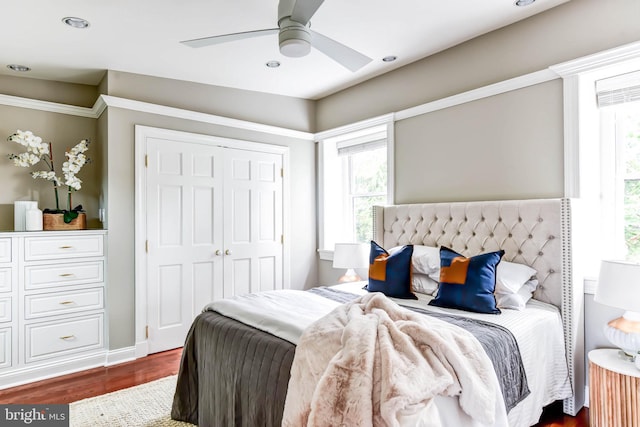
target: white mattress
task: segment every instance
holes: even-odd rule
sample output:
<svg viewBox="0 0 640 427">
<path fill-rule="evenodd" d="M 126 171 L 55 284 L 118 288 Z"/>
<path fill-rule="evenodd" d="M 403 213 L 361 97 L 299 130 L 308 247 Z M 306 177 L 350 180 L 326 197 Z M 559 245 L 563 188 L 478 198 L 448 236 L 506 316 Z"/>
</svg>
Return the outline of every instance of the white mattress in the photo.
<svg viewBox="0 0 640 427">
<path fill-rule="evenodd" d="M 428 305 L 433 296 L 417 293 L 419 300 L 392 299 L 400 305 L 415 307 L 431 311 L 449 313 L 490 322 L 504 327 L 511 331 L 519 346 L 531 394 L 508 413 L 510 427 L 535 425 L 539 419 L 543 407 L 554 401 L 569 397 L 572 393 L 565 353 L 564 337 L 561 317 L 559 311 L 555 306 L 532 299 L 522 311 L 502 309 L 502 315 L 475 313 L 460 310 L 440 308 Z M 333 288 L 357 294 L 367 293 L 362 288 L 367 282 L 357 282 L 346 284 L 335 285 Z"/>
</svg>

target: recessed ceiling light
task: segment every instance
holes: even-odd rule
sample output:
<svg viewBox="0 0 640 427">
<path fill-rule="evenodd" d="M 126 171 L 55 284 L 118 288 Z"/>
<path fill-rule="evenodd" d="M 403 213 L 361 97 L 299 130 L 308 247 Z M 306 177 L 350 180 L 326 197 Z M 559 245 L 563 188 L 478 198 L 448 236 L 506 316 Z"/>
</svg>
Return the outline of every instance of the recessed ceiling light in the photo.
<svg viewBox="0 0 640 427">
<path fill-rule="evenodd" d="M 398 56 L 390 55 L 382 58 L 382 61 L 385 62 L 392 62 L 396 60 Z"/>
<path fill-rule="evenodd" d="M 62 19 L 63 23 L 74 28 L 83 29 L 89 27 L 89 22 L 86 20 L 81 18 L 75 17 L 66 17 Z"/>
<path fill-rule="evenodd" d="M 281 65 L 279 61 L 273 60 L 269 61 L 265 64 L 268 68 L 277 68 Z"/>
<path fill-rule="evenodd" d="M 26 72 L 31 70 L 31 68 L 23 65 L 15 64 L 10 64 L 6 67 L 14 71 L 19 72 Z"/>
<path fill-rule="evenodd" d="M 515 3 L 516 6 L 526 6 L 530 5 L 536 1 L 534 0 L 517 0 Z"/>
</svg>

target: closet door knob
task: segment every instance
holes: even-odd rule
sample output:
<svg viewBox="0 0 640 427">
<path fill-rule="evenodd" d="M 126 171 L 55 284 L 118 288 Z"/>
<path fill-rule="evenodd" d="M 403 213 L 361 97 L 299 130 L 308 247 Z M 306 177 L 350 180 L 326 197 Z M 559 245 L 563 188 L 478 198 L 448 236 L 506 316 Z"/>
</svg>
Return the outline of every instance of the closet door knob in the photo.
<svg viewBox="0 0 640 427">
<path fill-rule="evenodd" d="M 220 251 L 219 249 L 215 251 L 215 255 L 218 256 L 222 255 L 221 249 Z"/>
<path fill-rule="evenodd" d="M 231 255 L 232 253 L 233 252 L 229 249 L 228 248 L 225 252 L 225 255 Z"/>
</svg>

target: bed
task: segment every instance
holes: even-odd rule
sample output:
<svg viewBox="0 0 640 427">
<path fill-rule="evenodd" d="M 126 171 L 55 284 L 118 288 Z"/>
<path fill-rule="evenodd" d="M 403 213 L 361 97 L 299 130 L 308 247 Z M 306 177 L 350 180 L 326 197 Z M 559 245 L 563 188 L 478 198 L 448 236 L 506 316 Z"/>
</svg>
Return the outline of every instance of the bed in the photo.
<svg viewBox="0 0 640 427">
<path fill-rule="evenodd" d="M 584 391 L 581 315 L 582 288 L 574 258 L 576 250 L 573 237 L 574 201 L 567 199 L 544 199 L 516 201 L 436 203 L 430 204 L 398 205 L 374 208 L 374 240 L 386 248 L 406 245 L 445 246 L 465 255 L 504 249 L 503 260 L 527 265 L 535 268 L 538 286 L 522 317 L 505 311 L 495 318 L 515 331 L 531 393 L 508 412 L 509 426 L 530 426 L 537 421 L 544 405 L 562 397 L 565 412 L 574 416 L 582 406 Z M 205 310 L 193 323 L 185 344 L 172 411 L 172 418 L 204 426 L 212 425 L 273 426 L 280 425 L 295 351 L 295 339 L 282 339 L 277 328 L 269 334 L 259 322 L 254 324 L 241 317 L 221 314 L 224 310 L 213 311 Z M 540 328 L 542 317 L 553 324 L 555 315 L 562 340 L 543 343 L 532 340 L 522 318 L 531 317 Z M 562 345 L 563 363 L 549 357 L 549 364 L 537 365 L 535 352 L 543 348 L 557 351 Z M 458 413 L 451 399 L 438 399 L 440 411 Z M 319 303 L 318 313 L 308 312 L 308 323 L 327 310 Z M 473 318 L 488 316 L 468 313 L 456 313 Z M 408 305 L 420 305 L 426 302 L 424 297 Z M 300 325 L 308 324 L 301 320 L 295 320 Z M 345 291 L 358 293 L 352 288 Z"/>
</svg>

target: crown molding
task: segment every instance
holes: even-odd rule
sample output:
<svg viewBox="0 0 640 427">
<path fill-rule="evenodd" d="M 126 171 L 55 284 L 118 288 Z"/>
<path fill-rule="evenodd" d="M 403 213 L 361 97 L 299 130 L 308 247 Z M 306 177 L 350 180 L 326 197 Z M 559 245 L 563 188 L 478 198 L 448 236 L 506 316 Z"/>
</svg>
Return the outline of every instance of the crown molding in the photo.
<svg viewBox="0 0 640 427">
<path fill-rule="evenodd" d="M 519 89 L 557 79 L 558 75 L 550 70 L 546 69 L 496 83 L 430 102 L 396 112 L 395 117 L 396 121 L 407 119 L 439 110 L 463 104 L 488 97 Z"/>
<path fill-rule="evenodd" d="M 313 134 L 308 132 L 299 131 L 286 128 L 263 124 L 204 113 L 134 100 L 106 95 L 99 96 L 107 106 L 135 111 L 161 115 L 211 124 L 276 135 L 313 141 Z"/>
<path fill-rule="evenodd" d="M 635 42 L 586 56 L 562 63 L 551 66 L 548 68 L 563 78 L 590 71 L 616 65 L 622 62 L 640 59 L 640 42 Z"/>
<path fill-rule="evenodd" d="M 51 112 L 82 117 L 93 118 L 97 118 L 94 108 L 81 107 L 71 105 L 33 99 L 1 94 L 0 95 L 0 105 L 10 106 L 35 110 Z"/>
<path fill-rule="evenodd" d="M 99 118 L 108 107 L 118 108 L 167 116 L 206 123 L 252 131 L 312 141 L 314 137 L 312 133 L 300 131 L 220 116 L 144 102 L 106 95 L 100 95 L 94 104 L 92 108 L 82 107 L 65 104 L 8 95 L 0 94 L 0 105 L 16 107 L 95 119 Z"/>
</svg>

